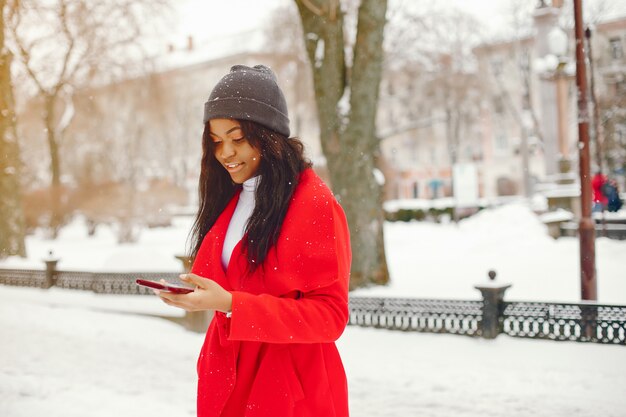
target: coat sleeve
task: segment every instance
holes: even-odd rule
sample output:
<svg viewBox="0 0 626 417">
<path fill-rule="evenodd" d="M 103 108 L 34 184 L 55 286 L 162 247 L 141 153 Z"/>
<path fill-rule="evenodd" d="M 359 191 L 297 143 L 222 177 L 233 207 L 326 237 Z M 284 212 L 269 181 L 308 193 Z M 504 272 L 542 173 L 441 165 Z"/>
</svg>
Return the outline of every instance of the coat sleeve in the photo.
<svg viewBox="0 0 626 417">
<path fill-rule="evenodd" d="M 283 286 L 280 296 L 269 294 L 254 294 L 236 291 L 232 293 L 233 299 L 229 340 L 246 340 L 273 343 L 323 343 L 336 341 L 342 333 L 348 321 L 348 286 L 351 256 L 348 227 L 343 211 L 325 185 L 323 191 L 314 187 L 312 192 L 296 198 L 286 217 L 276 249 L 276 275 Z"/>
<path fill-rule="evenodd" d="M 345 328 L 348 318 L 347 299 L 341 296 L 340 283 L 307 293 L 300 299 L 283 298 L 267 294 L 255 295 L 243 292 L 233 292 L 233 305 L 229 336 L 229 340 L 244 340 L 271 343 L 328 343 L 333 342 L 339 338 Z"/>
</svg>

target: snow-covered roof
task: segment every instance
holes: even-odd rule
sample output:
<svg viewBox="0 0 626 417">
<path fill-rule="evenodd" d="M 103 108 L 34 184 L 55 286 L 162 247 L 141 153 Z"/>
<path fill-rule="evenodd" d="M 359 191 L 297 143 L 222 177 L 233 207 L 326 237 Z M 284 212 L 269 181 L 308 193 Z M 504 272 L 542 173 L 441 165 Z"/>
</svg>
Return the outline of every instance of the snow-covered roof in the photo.
<svg viewBox="0 0 626 417">
<path fill-rule="evenodd" d="M 235 55 L 257 53 L 264 52 L 266 41 L 265 37 L 261 29 L 255 29 L 223 37 L 198 40 L 189 37 L 186 45 L 182 46 L 171 45 L 161 54 L 154 57 L 155 68 L 157 72 L 163 72 L 176 69 L 191 67 L 226 57 Z"/>
</svg>

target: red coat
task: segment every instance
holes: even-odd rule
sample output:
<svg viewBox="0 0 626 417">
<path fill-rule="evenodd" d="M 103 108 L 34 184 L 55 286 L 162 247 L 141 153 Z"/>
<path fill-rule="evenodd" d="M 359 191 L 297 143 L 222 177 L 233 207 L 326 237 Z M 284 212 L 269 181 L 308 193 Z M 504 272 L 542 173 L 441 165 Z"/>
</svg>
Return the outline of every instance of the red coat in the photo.
<svg viewBox="0 0 626 417">
<path fill-rule="evenodd" d="M 245 276 L 247 260 L 239 242 L 233 251 L 227 270 L 222 267 L 221 256 L 225 235 L 238 200 L 238 194 L 233 198 L 204 239 L 192 269 L 193 273 L 216 281 L 233 294 L 232 318 L 218 312 L 210 324 L 198 361 L 198 417 L 237 416 L 348 417 L 347 383 L 343 366 L 335 343 L 345 328 L 348 318 L 348 285 L 351 256 L 347 223 L 342 209 L 328 188 L 311 168 L 302 173 L 282 226 L 276 245 L 269 250 L 265 262 L 251 275 Z"/>
</svg>

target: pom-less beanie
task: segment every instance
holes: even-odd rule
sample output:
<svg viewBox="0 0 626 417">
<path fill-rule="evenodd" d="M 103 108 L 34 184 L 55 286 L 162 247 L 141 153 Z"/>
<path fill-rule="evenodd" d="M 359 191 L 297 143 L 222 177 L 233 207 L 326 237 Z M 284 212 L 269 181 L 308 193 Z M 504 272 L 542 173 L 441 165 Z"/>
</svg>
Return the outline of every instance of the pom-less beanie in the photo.
<svg viewBox="0 0 626 417">
<path fill-rule="evenodd" d="M 290 136 L 289 122 L 286 101 L 282 92 L 277 83 L 276 77 L 271 69 L 263 65 L 256 65 L 252 67 L 241 65 L 236 65 L 231 68 L 229 73 L 222 78 L 213 89 L 205 105 L 203 123 L 216 118 L 225 118 L 243 120 L 251 120 L 271 129 L 288 137 Z"/>
</svg>

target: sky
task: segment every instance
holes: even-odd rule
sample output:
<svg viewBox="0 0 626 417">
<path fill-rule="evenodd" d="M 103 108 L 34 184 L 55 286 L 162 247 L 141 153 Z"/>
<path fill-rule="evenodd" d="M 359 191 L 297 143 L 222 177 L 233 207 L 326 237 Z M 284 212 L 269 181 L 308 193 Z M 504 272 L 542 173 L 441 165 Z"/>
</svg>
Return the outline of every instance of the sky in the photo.
<svg viewBox="0 0 626 417">
<path fill-rule="evenodd" d="M 222 37 L 249 30 L 260 29 L 276 7 L 294 5 L 293 0 L 231 0 L 227 2 L 199 0 L 179 0 L 176 7 L 177 15 L 176 21 L 177 27 L 170 39 L 174 42 L 186 42 L 187 36 L 192 36 L 197 39 L 209 39 L 213 37 Z M 502 3 L 510 0 L 496 2 L 485 0 L 444 0 L 452 7 L 461 7 L 478 16 L 484 17 L 486 21 L 497 21 L 502 12 Z M 405 2 L 407 0 L 392 0 L 391 3 Z"/>
<path fill-rule="evenodd" d="M 175 27 L 168 39 L 175 44 L 186 42 L 187 35 L 200 40 L 226 36 L 245 31 L 259 29 L 266 23 L 274 8 L 282 6 L 294 6 L 294 0 L 232 0 L 228 1 L 204 0 L 176 0 L 176 9 Z M 509 23 L 506 16 L 513 2 L 526 1 L 530 4 L 536 4 L 537 0 L 444 0 L 436 3 L 438 8 L 457 8 L 474 15 L 485 25 L 487 32 L 495 34 L 504 30 Z M 626 1 L 620 0 L 586 0 L 585 3 L 594 6 L 602 2 L 606 3 L 613 13 L 621 15 L 626 14 Z M 420 3 L 431 7 L 433 2 L 425 0 L 389 0 L 389 9 L 396 7 L 401 4 L 415 5 Z"/>
<path fill-rule="evenodd" d="M 292 0 L 231 0 L 227 1 L 205 0 L 178 0 L 176 4 L 177 18 L 175 19 L 176 25 L 170 40 L 174 42 L 185 42 L 188 35 L 200 40 L 226 36 L 250 30 L 260 29 L 275 7 L 290 3 Z M 246 11 L 241 13 L 238 11 Z"/>
</svg>

